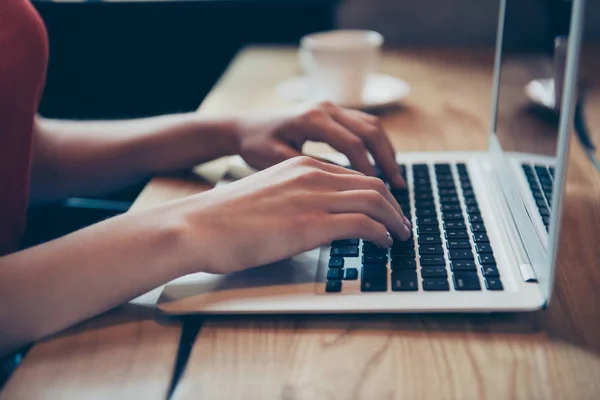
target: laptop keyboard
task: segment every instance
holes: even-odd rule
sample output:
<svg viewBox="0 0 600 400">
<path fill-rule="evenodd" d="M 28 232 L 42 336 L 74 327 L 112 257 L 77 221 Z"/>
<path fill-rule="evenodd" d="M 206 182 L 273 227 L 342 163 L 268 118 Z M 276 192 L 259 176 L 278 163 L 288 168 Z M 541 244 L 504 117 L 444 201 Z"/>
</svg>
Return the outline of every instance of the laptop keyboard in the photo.
<svg viewBox="0 0 600 400">
<path fill-rule="evenodd" d="M 379 247 L 375 244 L 357 239 L 340 240 L 332 243 L 327 274 L 326 292 L 343 292 L 343 281 L 360 279 L 361 292 L 442 291 L 455 291 L 504 290 L 476 196 L 465 164 L 417 164 L 410 166 L 412 174 L 409 184 L 413 190 L 404 189 L 391 191 L 406 215 L 413 223 L 416 234 L 406 241 L 396 241 L 390 250 Z M 345 259 L 360 257 L 361 268 L 344 268 Z M 405 165 L 403 177 L 407 178 Z"/>
<path fill-rule="evenodd" d="M 538 211 L 547 231 L 549 226 L 552 201 L 552 196 L 554 176 L 554 168 L 543 165 L 536 165 L 522 164 L 522 168 L 527 180 L 538 209 Z"/>
</svg>

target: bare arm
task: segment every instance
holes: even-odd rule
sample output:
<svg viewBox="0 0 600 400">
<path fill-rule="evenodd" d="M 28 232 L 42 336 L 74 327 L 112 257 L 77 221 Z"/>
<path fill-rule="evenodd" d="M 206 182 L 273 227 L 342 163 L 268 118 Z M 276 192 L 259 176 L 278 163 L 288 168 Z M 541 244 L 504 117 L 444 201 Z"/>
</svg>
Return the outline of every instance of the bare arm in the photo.
<svg viewBox="0 0 600 400">
<path fill-rule="evenodd" d="M 185 273 L 182 260 L 185 253 L 180 247 L 182 225 L 178 223 L 181 219 L 167 217 L 158 210 L 128 213 L 47 243 L 0 258 L 0 358 L 25 344 L 65 328 L 92 316 L 108 310 Z"/>
<path fill-rule="evenodd" d="M 74 195 L 82 196 L 107 192 L 131 185 L 153 174 L 189 168 L 199 163 L 237 152 L 237 143 L 234 139 L 233 120 L 200 118 L 196 113 L 188 113 L 125 121 L 88 122 L 54 120 L 37 118 L 35 123 L 34 158 L 32 173 L 31 196 L 32 202 L 50 201 Z"/>
</svg>

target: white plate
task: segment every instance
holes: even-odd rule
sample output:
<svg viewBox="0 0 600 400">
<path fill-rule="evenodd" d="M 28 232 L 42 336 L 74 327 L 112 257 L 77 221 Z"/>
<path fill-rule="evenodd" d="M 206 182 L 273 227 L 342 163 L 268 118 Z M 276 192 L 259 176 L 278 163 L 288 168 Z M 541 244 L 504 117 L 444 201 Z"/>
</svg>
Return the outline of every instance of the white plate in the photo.
<svg viewBox="0 0 600 400">
<path fill-rule="evenodd" d="M 371 74 L 367 77 L 367 81 L 363 93 L 363 99 L 361 104 L 340 104 L 340 106 L 359 109 L 369 109 L 385 107 L 395 104 L 406 98 L 410 91 L 409 85 L 404 81 L 398 78 L 384 74 Z M 276 89 L 278 94 L 283 98 L 289 101 L 300 102 L 307 102 L 326 100 L 324 99 L 316 99 L 310 89 L 309 78 L 305 76 L 297 76 L 286 80 L 278 85 Z"/>
</svg>

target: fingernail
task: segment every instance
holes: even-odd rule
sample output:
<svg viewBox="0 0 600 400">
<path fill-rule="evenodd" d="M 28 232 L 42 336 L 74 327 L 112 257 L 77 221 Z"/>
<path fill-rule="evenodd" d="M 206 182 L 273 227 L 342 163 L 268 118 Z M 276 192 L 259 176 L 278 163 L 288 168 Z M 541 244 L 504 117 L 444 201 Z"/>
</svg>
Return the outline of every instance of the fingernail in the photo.
<svg viewBox="0 0 600 400">
<path fill-rule="evenodd" d="M 406 216 L 403 216 L 403 221 L 405 225 L 406 226 L 411 229 L 412 229 L 412 225 L 411 223 Z"/>
<path fill-rule="evenodd" d="M 393 239 L 389 232 L 388 231 L 387 236 L 388 247 L 391 247 L 393 244 Z"/>
<path fill-rule="evenodd" d="M 407 239 L 411 236 L 411 232 L 409 228 L 407 227 L 409 226 L 404 225 L 404 229 L 403 230 Z"/>
</svg>

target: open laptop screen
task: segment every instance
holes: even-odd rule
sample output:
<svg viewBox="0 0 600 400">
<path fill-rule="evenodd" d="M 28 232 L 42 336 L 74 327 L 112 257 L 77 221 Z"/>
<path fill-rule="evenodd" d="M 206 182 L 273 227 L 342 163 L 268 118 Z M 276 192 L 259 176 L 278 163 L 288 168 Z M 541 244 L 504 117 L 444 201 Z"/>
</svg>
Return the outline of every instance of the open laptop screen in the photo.
<svg viewBox="0 0 600 400">
<path fill-rule="evenodd" d="M 497 92 L 495 116 L 490 145 L 491 152 L 503 158 L 504 170 L 500 171 L 500 180 L 512 210 L 517 212 L 513 215 L 531 263 L 545 292 L 549 294 L 551 287 L 562 195 L 564 170 L 568 147 L 568 135 L 572 128 L 573 85 L 568 85 L 563 93 L 564 83 L 574 81 L 573 56 L 577 57 L 579 40 L 573 45 L 573 38 L 578 36 L 582 23 L 580 10 L 585 0 L 548 0 L 533 3 L 516 0 L 501 0 L 501 14 L 499 35 L 500 67 L 497 71 Z M 574 13 L 577 18 L 577 24 L 573 25 L 570 20 Z M 563 99 L 567 99 L 567 107 L 561 107 Z"/>
</svg>

